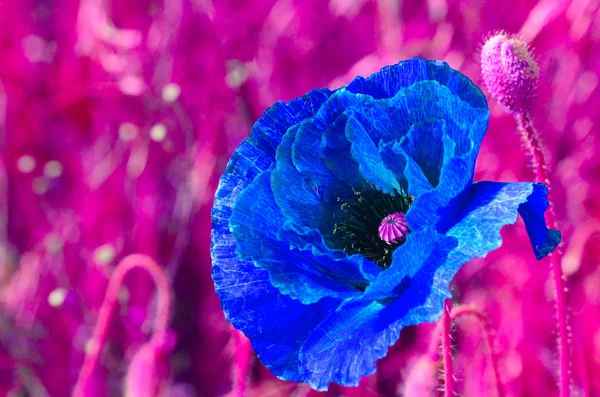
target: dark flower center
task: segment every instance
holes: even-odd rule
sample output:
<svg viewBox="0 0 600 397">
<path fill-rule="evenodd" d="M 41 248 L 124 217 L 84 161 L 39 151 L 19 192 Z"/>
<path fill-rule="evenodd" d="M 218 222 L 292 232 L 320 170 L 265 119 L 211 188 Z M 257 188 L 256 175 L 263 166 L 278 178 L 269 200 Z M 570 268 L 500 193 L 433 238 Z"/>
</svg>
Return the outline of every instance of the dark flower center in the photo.
<svg viewBox="0 0 600 397">
<path fill-rule="evenodd" d="M 341 205 L 341 212 L 334 216 L 334 228 L 333 233 L 338 239 L 342 250 L 349 255 L 359 254 L 375 263 L 384 269 L 388 268 L 391 264 L 393 251 L 406 241 L 406 235 L 410 232 L 404 216 L 412 203 L 413 197 L 402 190 L 389 194 L 379 191 L 373 185 L 368 185 L 360 190 L 354 189 L 354 196 L 348 199 L 337 198 Z"/>
</svg>

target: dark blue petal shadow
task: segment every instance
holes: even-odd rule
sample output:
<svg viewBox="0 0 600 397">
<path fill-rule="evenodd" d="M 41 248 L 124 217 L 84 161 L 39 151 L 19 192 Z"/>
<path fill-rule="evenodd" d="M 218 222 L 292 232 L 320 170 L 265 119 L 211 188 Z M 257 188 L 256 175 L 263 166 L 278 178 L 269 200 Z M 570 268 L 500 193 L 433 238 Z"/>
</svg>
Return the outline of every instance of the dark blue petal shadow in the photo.
<svg viewBox="0 0 600 397">
<path fill-rule="evenodd" d="M 401 141 L 401 145 L 408 157 L 414 161 L 420 168 L 424 176 L 433 188 L 438 186 L 442 167 L 444 163 L 444 144 L 443 139 L 445 135 L 445 128 L 446 122 L 442 119 L 433 119 L 414 124 L 409 132 Z"/>
<path fill-rule="evenodd" d="M 290 229 L 304 234 L 309 230 L 322 230 L 323 222 L 329 218 L 325 215 L 332 212 L 334 208 L 323 200 L 317 187 L 311 186 L 306 178 L 298 172 L 292 161 L 292 146 L 297 136 L 298 125 L 289 128 L 277 150 L 275 168 L 272 174 L 271 181 L 273 195 L 278 206 L 285 217 Z M 338 187 L 340 195 L 351 194 L 351 190 L 346 184 Z"/>
<path fill-rule="evenodd" d="M 349 186 L 358 187 L 362 186 L 363 178 L 359 171 L 359 166 L 351 154 L 351 145 L 344 134 L 350 111 L 346 111 L 338 117 L 334 123 L 323 131 L 321 142 L 321 158 L 323 162 L 333 173 L 340 180 L 346 182 Z"/>
<path fill-rule="evenodd" d="M 379 190 L 392 195 L 396 191 L 400 190 L 400 184 L 395 174 L 386 167 L 379 153 L 379 149 L 373 141 L 365 127 L 370 128 L 372 126 L 357 114 L 353 114 L 348 120 L 345 133 L 347 138 L 351 143 L 351 151 L 352 155 L 359 166 L 359 170 L 367 182 L 374 185 Z"/>
<path fill-rule="evenodd" d="M 541 183 L 534 183 L 534 192 L 528 197 L 527 201 L 519 206 L 519 213 L 523 219 L 530 239 L 535 256 L 539 260 L 552 253 L 561 241 L 561 232 L 557 230 L 547 228 L 544 214 L 549 206 L 548 197 L 548 187 Z"/>
<path fill-rule="evenodd" d="M 288 241 L 278 239 L 278 232 L 285 219 L 276 204 L 271 191 L 271 169 L 260 174 L 251 185 L 241 192 L 235 204 L 229 221 L 230 229 L 237 243 L 238 257 L 243 260 L 251 260 L 259 267 L 268 271 L 273 285 L 279 288 L 280 292 L 306 304 L 313 303 L 324 297 L 346 298 L 361 294 L 361 286 L 367 285 L 367 281 L 362 275 L 359 262 L 350 258 L 332 259 L 327 256 L 314 256 L 311 251 L 302 251 L 290 248 Z"/>
<path fill-rule="evenodd" d="M 393 140 L 386 143 L 380 142 L 379 147 L 379 153 L 385 166 L 395 174 L 401 185 L 405 190 L 408 188 L 408 183 L 405 177 L 405 168 L 407 164 L 406 155 L 400 145 L 400 141 Z M 423 176 L 423 178 L 425 185 L 428 183 Z"/>
</svg>

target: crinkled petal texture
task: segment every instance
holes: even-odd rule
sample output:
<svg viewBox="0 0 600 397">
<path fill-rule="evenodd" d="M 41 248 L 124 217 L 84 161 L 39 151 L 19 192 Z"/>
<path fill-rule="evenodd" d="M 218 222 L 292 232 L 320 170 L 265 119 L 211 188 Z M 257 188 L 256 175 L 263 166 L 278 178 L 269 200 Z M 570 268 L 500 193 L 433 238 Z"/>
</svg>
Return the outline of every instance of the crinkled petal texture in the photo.
<svg viewBox="0 0 600 397">
<path fill-rule="evenodd" d="M 339 90 L 318 89 L 292 101 L 275 103 L 256 123 L 250 135 L 233 154 L 217 190 L 213 212 L 212 254 L 214 283 L 227 318 L 250 339 L 259 359 L 280 378 L 307 383 L 316 389 L 326 389 L 331 382 L 356 386 L 361 377 L 375 372 L 375 361 L 384 356 L 405 326 L 438 320 L 445 297 L 450 297 L 449 282 L 462 265 L 473 258 L 482 257 L 501 245 L 500 228 L 515 221 L 519 212 L 523 218 L 537 259 L 551 253 L 560 241 L 560 232 L 547 229 L 543 215 L 548 206 L 546 186 L 535 183 L 472 182 L 475 162 L 487 125 L 489 114 L 484 95 L 468 78 L 441 62 L 413 59 L 385 68 L 366 79 L 359 77 Z M 412 203 L 405 217 L 411 230 L 404 243 L 393 251 L 391 265 L 385 270 L 359 254 L 345 254 L 342 241 L 334 233 L 336 221 L 346 216 L 340 204 L 367 188 L 389 195 L 402 190 L 411 194 Z"/>
</svg>

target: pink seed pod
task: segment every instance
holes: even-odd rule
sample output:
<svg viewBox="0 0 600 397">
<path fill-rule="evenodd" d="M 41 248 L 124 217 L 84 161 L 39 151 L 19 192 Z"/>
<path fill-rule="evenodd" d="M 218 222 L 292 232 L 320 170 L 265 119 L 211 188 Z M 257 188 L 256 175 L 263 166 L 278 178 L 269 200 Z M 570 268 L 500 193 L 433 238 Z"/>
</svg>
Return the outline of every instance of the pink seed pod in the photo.
<svg viewBox="0 0 600 397">
<path fill-rule="evenodd" d="M 482 48 L 481 59 L 482 76 L 485 83 L 492 96 L 512 114 L 528 114 L 532 108 L 536 95 L 537 85 L 539 77 L 539 67 L 533 58 L 530 50 L 526 43 L 515 37 L 502 33 L 498 33 L 487 40 Z"/>
<path fill-rule="evenodd" d="M 170 377 L 171 367 L 170 361 L 171 357 L 172 343 L 160 343 L 152 339 L 150 342 L 144 344 L 135 354 L 128 368 L 124 384 L 124 397 L 166 397 Z"/>
<path fill-rule="evenodd" d="M 378 229 L 380 239 L 391 245 L 401 243 L 405 241 L 407 235 L 410 231 L 406 222 L 404 213 L 394 213 L 386 216 L 381 222 Z"/>
</svg>

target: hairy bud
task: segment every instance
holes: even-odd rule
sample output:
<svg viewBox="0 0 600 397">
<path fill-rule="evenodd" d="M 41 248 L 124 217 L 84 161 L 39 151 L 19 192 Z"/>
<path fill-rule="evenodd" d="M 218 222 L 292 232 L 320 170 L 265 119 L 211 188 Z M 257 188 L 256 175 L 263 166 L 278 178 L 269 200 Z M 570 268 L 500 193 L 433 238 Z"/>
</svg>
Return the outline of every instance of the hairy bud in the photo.
<svg viewBox="0 0 600 397">
<path fill-rule="evenodd" d="M 530 112 L 536 96 L 537 85 L 539 77 L 539 69 L 526 43 L 519 39 L 503 33 L 499 33 L 489 38 L 482 48 L 481 61 L 482 75 L 485 83 L 492 96 L 510 112 L 514 114 L 526 114 Z"/>
</svg>

